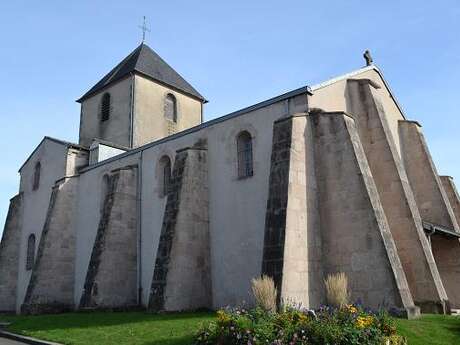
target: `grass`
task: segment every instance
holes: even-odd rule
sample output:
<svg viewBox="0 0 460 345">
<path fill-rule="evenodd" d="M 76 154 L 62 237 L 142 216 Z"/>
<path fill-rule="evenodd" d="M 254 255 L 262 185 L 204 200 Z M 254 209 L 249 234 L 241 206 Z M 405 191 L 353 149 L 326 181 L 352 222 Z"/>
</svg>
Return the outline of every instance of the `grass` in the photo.
<svg viewBox="0 0 460 345">
<path fill-rule="evenodd" d="M 460 316 L 428 315 L 423 315 L 420 319 L 410 320 L 397 319 L 397 328 L 399 333 L 407 338 L 409 345 L 447 345 L 460 344 Z"/>
<path fill-rule="evenodd" d="M 164 314 L 159 315 L 140 312 L 89 312 L 87 313 L 72 313 L 57 315 L 25 316 L 0 316 L 0 321 L 10 321 L 14 323 L 7 330 L 17 333 L 69 345 L 105 344 L 128 345 L 188 345 L 193 344 L 193 334 L 200 324 L 214 319 L 216 314 L 208 312 Z M 398 332 L 408 338 L 409 345 L 439 345 L 460 344 L 460 316 L 425 315 L 421 319 L 411 320 L 396 319 Z"/>
<path fill-rule="evenodd" d="M 41 339 L 71 345 L 84 345 L 91 344 L 106 345 L 110 344 L 123 345 L 127 344 L 138 345 L 189 345 L 193 343 L 193 335 L 201 323 L 213 320 L 215 314 L 207 312 L 164 314 L 152 314 L 141 312 L 89 312 L 87 313 L 72 313 L 56 315 L 24 316 L 0 316 L 0 321 L 8 321 L 13 323 L 8 327 L 8 331 Z"/>
</svg>

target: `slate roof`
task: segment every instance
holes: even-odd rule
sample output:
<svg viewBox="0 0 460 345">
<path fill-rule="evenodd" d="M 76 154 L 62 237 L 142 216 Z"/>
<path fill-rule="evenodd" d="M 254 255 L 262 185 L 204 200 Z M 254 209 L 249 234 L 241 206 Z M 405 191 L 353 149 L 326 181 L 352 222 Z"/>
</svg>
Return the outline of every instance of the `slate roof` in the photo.
<svg viewBox="0 0 460 345">
<path fill-rule="evenodd" d="M 76 102 L 81 102 L 87 98 L 97 93 L 110 84 L 123 78 L 133 72 L 137 72 L 180 91 L 199 99 L 204 102 L 206 101 L 204 97 L 183 78 L 156 53 L 148 46 L 144 43 L 142 43 L 106 75 L 94 86 L 80 98 Z"/>
</svg>

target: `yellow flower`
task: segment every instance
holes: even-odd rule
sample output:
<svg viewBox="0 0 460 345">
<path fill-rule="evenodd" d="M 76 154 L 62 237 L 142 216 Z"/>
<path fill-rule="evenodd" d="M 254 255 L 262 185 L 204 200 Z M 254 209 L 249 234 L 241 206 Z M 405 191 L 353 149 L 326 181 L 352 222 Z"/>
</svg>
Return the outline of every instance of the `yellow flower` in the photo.
<svg viewBox="0 0 460 345">
<path fill-rule="evenodd" d="M 224 312 L 226 311 L 220 310 L 218 311 L 217 312 L 217 320 L 221 323 L 228 323 L 230 321 L 230 317 Z"/>
<path fill-rule="evenodd" d="M 359 316 L 356 321 L 356 326 L 359 328 L 366 328 L 372 325 L 374 321 L 374 318 L 371 316 Z"/>
<path fill-rule="evenodd" d="M 348 312 L 353 313 L 353 314 L 358 312 L 358 309 L 354 306 L 351 304 L 345 306 Z"/>
</svg>

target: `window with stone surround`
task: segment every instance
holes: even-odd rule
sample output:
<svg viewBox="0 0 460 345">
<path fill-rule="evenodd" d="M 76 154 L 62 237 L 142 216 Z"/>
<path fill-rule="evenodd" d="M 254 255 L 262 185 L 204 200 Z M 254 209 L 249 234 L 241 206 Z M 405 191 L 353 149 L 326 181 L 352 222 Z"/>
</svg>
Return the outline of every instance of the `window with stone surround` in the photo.
<svg viewBox="0 0 460 345">
<path fill-rule="evenodd" d="M 35 164 L 34 171 L 32 185 L 32 190 L 36 190 L 39 188 L 40 180 L 41 168 L 41 164 L 42 163 L 38 162 Z"/>
<path fill-rule="evenodd" d="M 162 197 L 165 197 L 168 193 L 170 187 L 171 181 L 171 161 L 169 157 L 167 156 L 163 156 L 160 160 L 159 162 L 160 166 L 160 175 L 161 179 L 160 180 L 161 186 L 160 193 Z"/>
<path fill-rule="evenodd" d="M 250 133 L 246 131 L 242 131 L 237 137 L 237 152 L 238 174 L 238 178 L 245 178 L 253 176 L 253 157 L 252 138 Z"/>
<path fill-rule="evenodd" d="M 35 259 L 35 243 L 36 241 L 35 236 L 36 235 L 32 234 L 30 235 L 29 235 L 27 243 L 27 249 L 26 266 L 26 270 L 30 270 L 33 268 Z"/>
<path fill-rule="evenodd" d="M 177 122 L 177 101 L 175 96 L 169 93 L 168 93 L 165 98 L 164 107 L 164 115 L 166 119 L 175 123 Z"/>
<path fill-rule="evenodd" d="M 101 121 L 105 121 L 109 120 L 110 116 L 111 108 L 111 97 L 110 93 L 104 93 L 102 97 L 100 110 L 101 116 Z"/>
</svg>

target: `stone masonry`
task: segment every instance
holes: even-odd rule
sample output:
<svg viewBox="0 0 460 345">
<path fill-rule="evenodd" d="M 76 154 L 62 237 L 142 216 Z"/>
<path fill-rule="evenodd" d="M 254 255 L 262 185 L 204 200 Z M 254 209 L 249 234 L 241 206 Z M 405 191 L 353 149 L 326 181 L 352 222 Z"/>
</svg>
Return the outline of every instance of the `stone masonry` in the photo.
<svg viewBox="0 0 460 345">
<path fill-rule="evenodd" d="M 417 204 L 422 216 L 423 220 L 443 226 L 456 232 L 460 230 L 448 197 L 431 157 L 420 127 L 418 123 L 411 121 L 400 121 L 399 125 L 404 162 Z M 460 244 L 458 238 L 436 234 L 430 236 L 433 254 L 451 305 L 456 308 L 460 308 Z"/>
<path fill-rule="evenodd" d="M 73 310 L 74 306 L 74 287 L 76 234 L 73 226 L 75 215 L 72 211 L 77 200 L 76 193 L 78 182 L 78 175 L 58 181 L 53 190 L 45 223 L 42 233 L 34 266 L 24 302 L 21 308 L 23 313 L 37 314 L 41 313 L 58 312 Z"/>
<path fill-rule="evenodd" d="M 319 217 L 317 205 L 316 190 L 313 155 L 311 150 L 312 146 L 306 143 L 309 139 L 306 114 L 297 114 L 281 119 L 274 123 L 269 190 L 269 197 L 267 205 L 262 273 L 273 277 L 280 292 L 279 297 L 284 301 L 293 301 L 311 306 L 319 306 L 318 301 L 322 300 L 322 287 L 321 244 L 319 228 Z"/>
<path fill-rule="evenodd" d="M 210 261 L 210 250 L 208 204 L 207 151 L 205 142 L 200 142 L 192 147 L 181 150 L 177 152 L 174 165 L 171 184 L 168 192 L 159 244 L 156 257 L 149 304 L 149 309 L 154 311 L 191 310 L 201 308 L 210 308 L 212 304 Z"/>
<path fill-rule="evenodd" d="M 15 310 L 18 268 L 19 262 L 19 253 L 21 233 L 22 207 L 23 198 L 21 193 L 10 199 L 10 204 L 0 245 L 0 312 L 12 312 Z"/>
<path fill-rule="evenodd" d="M 373 308 L 384 307 L 394 307 L 402 309 L 409 317 L 417 316 L 419 312 L 414 304 L 389 226 L 369 167 L 353 119 L 344 113 L 314 113 L 312 122 L 315 145 L 316 174 L 320 193 L 320 212 L 322 233 L 324 274 L 343 272 L 347 274 L 351 284 L 351 300 L 361 299 L 364 304 Z"/>
<path fill-rule="evenodd" d="M 137 287 L 137 228 L 136 224 L 137 210 L 137 166 L 126 166 L 126 167 L 112 171 L 109 177 L 108 189 L 106 194 L 102 213 L 87 273 L 83 292 L 80 303 L 80 308 L 94 308 L 123 309 L 138 306 Z"/>
<path fill-rule="evenodd" d="M 349 79 L 347 85 L 348 107 L 355 119 L 360 139 L 366 155 L 391 232 L 397 247 L 397 252 L 403 266 L 412 295 L 416 304 L 422 307 L 422 311 L 439 312 L 445 312 L 447 296 L 422 226 L 422 220 L 402 162 L 397 151 L 396 145 L 388 125 L 387 117 L 375 91 L 379 86 L 366 79 Z"/>
</svg>

